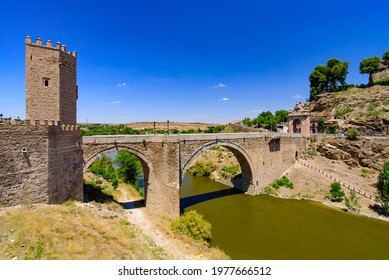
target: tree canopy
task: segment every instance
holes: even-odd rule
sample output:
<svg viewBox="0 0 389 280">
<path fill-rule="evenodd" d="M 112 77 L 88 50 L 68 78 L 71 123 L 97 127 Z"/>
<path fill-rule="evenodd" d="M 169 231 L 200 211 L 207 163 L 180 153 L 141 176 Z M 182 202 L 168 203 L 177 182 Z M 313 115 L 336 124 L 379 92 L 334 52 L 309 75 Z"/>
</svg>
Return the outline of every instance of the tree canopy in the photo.
<svg viewBox="0 0 389 280">
<path fill-rule="evenodd" d="M 282 122 L 287 122 L 288 118 L 288 111 L 286 110 L 277 110 L 273 116 L 273 113 L 269 111 L 262 112 L 262 113 L 258 115 L 258 117 L 251 119 L 247 117 L 243 119 L 242 123 L 247 126 L 263 127 L 264 128 L 270 129 L 274 129 L 277 125 L 278 124 Z"/>
<path fill-rule="evenodd" d="M 127 151 L 118 151 L 118 153 L 116 157 L 115 158 L 114 162 L 117 166 L 116 170 L 119 178 L 123 180 L 124 182 L 134 184 L 137 180 L 137 176 L 141 174 L 142 170 L 142 167 L 140 162 L 136 156 Z"/>
<path fill-rule="evenodd" d="M 311 99 L 316 95 L 323 92 L 332 92 L 337 91 L 344 88 L 346 84 L 346 77 L 348 73 L 348 68 L 349 62 L 345 61 L 341 62 L 338 58 L 332 58 L 328 60 L 326 65 L 320 64 L 316 66 L 312 72 L 309 77 L 310 85 L 310 95 Z"/>
<path fill-rule="evenodd" d="M 382 60 L 384 65 L 385 64 L 387 66 L 389 66 L 389 50 L 387 50 L 383 55 Z"/>
<path fill-rule="evenodd" d="M 363 59 L 360 63 L 359 69 L 361 74 L 369 74 L 369 85 L 373 85 L 373 81 L 372 74 L 377 72 L 380 71 L 381 67 L 381 60 L 378 56 L 374 56 L 374 57 Z"/>
</svg>

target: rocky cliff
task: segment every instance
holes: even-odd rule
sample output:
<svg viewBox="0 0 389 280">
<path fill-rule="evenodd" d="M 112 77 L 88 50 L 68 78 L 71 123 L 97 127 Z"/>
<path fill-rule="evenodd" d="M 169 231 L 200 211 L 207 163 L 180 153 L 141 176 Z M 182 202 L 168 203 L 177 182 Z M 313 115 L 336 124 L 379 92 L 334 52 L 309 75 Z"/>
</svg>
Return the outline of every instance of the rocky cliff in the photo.
<svg viewBox="0 0 389 280">
<path fill-rule="evenodd" d="M 330 159 L 343 161 L 348 165 L 352 167 L 357 167 L 359 166 L 366 167 L 377 170 L 381 170 L 385 161 L 389 161 L 389 137 L 361 137 L 357 140 L 353 141 L 348 140 L 346 137 L 324 137 L 313 137 L 310 145 L 313 150 Z"/>
<path fill-rule="evenodd" d="M 388 133 L 389 119 L 389 86 L 376 85 L 368 88 L 351 88 L 346 91 L 344 91 L 333 93 L 327 93 L 321 94 L 315 97 L 315 100 L 306 104 L 311 111 L 312 116 L 321 117 L 330 117 L 333 119 L 338 120 L 339 125 L 344 130 L 353 127 L 357 127 L 363 134 L 384 134 Z"/>
</svg>

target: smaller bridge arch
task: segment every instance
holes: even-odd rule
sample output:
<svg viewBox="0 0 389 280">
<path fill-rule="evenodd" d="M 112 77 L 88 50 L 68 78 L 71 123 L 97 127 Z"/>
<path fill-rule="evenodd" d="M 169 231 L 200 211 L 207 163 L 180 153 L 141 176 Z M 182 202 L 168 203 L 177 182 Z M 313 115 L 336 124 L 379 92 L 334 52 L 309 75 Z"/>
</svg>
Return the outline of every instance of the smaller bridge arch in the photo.
<svg viewBox="0 0 389 280">
<path fill-rule="evenodd" d="M 234 180 L 234 187 L 242 191 L 247 192 L 253 183 L 254 166 L 251 159 L 245 150 L 236 144 L 228 142 L 222 142 L 224 141 L 216 142 L 208 143 L 199 148 L 193 153 L 189 159 L 183 166 L 181 173 L 181 182 L 185 174 L 197 157 L 204 151 L 208 150 L 213 147 L 220 146 L 224 147 L 231 151 L 238 161 L 241 168 L 241 174 L 237 176 Z"/>
<path fill-rule="evenodd" d="M 145 203 L 147 200 L 147 192 L 150 180 L 149 176 L 151 171 L 152 171 L 152 166 L 150 161 L 144 154 L 137 150 L 133 148 L 123 145 L 113 145 L 106 147 L 102 147 L 95 152 L 91 155 L 87 156 L 84 160 L 84 165 L 83 170 L 84 174 L 91 164 L 103 154 L 106 154 L 110 152 L 116 152 L 122 150 L 130 152 L 132 154 L 137 157 L 141 164 L 143 172 L 144 178 L 144 189 Z"/>
</svg>

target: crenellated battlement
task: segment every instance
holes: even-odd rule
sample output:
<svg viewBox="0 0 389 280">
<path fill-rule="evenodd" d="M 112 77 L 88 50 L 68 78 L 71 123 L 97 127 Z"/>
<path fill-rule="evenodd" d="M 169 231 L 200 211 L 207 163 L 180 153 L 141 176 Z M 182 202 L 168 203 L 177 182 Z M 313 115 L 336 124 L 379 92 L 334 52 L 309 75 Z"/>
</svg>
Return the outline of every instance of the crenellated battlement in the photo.
<svg viewBox="0 0 389 280">
<path fill-rule="evenodd" d="M 80 131 L 80 127 L 73 125 L 63 125 L 61 121 L 47 120 L 38 120 L 32 121 L 28 119 L 23 120 L 19 119 L 15 119 L 11 120 L 10 118 L 3 118 L 3 122 L 1 123 L 0 124 L 0 129 L 12 128 L 16 129 L 20 127 L 23 127 L 36 130 L 41 129 L 45 129 L 52 128 L 56 130 L 65 131 L 63 132 L 72 131 L 78 132 Z"/>
<path fill-rule="evenodd" d="M 42 44 L 42 40 L 41 38 L 37 38 L 34 44 L 30 36 L 26 36 L 25 39 L 25 43 L 31 45 L 33 45 L 46 48 L 56 49 L 63 52 L 68 54 L 76 58 L 77 56 L 77 52 L 75 51 L 71 52 L 67 52 L 66 47 L 66 45 L 64 45 L 59 42 L 56 43 L 55 47 L 53 47 L 53 44 L 51 40 L 47 40 L 45 45 Z"/>
</svg>

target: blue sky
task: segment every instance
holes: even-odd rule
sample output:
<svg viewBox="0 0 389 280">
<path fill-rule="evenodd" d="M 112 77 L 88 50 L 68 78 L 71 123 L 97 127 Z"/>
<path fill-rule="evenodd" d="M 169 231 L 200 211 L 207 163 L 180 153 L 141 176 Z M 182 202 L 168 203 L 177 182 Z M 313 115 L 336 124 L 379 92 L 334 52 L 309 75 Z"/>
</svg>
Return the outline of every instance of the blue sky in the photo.
<svg viewBox="0 0 389 280">
<path fill-rule="evenodd" d="M 71 1 L 15 1 L 2 2 L 0 12 L 0 113 L 13 117 L 25 118 L 25 55 L 24 36 L 64 43 L 68 50 L 78 52 L 78 83 L 79 89 L 78 122 L 123 123 L 141 121 L 179 121 L 223 123 L 257 115 L 259 111 L 289 109 L 300 99 L 304 101 L 309 95 L 309 75 L 317 64 L 324 64 L 332 57 L 350 61 L 347 83 L 367 83 L 368 75 L 358 74 L 359 60 L 376 55 L 381 56 L 389 47 L 389 4 L 388 0 L 353 1 L 331 0 L 305 1 L 257 0 L 221 1 L 185 0 Z"/>
</svg>

